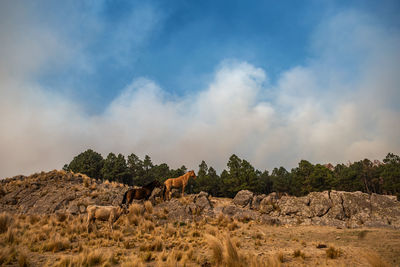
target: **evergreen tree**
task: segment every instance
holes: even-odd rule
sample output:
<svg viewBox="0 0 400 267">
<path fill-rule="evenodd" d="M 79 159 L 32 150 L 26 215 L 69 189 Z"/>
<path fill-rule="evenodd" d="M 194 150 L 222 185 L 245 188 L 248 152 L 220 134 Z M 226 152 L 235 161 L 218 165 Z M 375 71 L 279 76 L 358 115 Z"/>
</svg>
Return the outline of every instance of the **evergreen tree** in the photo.
<svg viewBox="0 0 400 267">
<path fill-rule="evenodd" d="M 145 177 L 144 163 L 138 156 L 132 153 L 128 157 L 127 164 L 130 174 L 131 178 L 132 177 L 130 185 L 135 185 L 140 186 L 144 185 L 144 175 Z"/>
<path fill-rule="evenodd" d="M 103 158 L 100 154 L 96 152 L 91 149 L 89 149 L 84 152 L 78 155 L 71 161 L 69 165 L 65 164 L 63 170 L 70 170 L 77 173 L 82 173 L 87 175 L 92 178 L 101 179 L 102 179 L 101 169 L 102 169 L 104 163 L 104 159 Z"/>
<path fill-rule="evenodd" d="M 131 177 L 128 166 L 127 166 L 125 158 L 122 154 L 118 154 L 118 156 L 117 156 L 113 153 L 109 153 L 109 154 L 105 160 L 101 172 L 105 180 L 113 181 L 117 181 L 117 182 L 129 184 L 130 183 Z"/>
<path fill-rule="evenodd" d="M 282 193 L 283 192 L 290 193 L 291 191 L 291 174 L 283 167 L 278 168 L 274 168 L 271 175 L 272 185 L 272 191 L 274 192 L 278 192 Z"/>
</svg>

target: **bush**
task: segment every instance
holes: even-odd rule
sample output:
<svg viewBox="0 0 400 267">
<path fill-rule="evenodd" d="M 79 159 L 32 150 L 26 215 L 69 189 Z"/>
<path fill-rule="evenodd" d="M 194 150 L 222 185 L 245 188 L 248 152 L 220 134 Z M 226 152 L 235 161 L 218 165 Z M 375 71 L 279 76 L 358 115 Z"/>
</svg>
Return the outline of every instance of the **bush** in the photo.
<svg viewBox="0 0 400 267">
<path fill-rule="evenodd" d="M 341 254 L 341 251 L 338 249 L 337 249 L 332 246 L 330 247 L 326 250 L 326 254 L 328 258 L 334 259 L 338 258 Z"/>
</svg>

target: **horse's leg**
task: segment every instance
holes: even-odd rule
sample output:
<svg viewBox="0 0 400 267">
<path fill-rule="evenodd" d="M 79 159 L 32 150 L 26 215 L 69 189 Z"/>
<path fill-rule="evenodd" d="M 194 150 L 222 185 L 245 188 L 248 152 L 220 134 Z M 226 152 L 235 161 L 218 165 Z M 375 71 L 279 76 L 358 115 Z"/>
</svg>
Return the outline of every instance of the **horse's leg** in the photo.
<svg viewBox="0 0 400 267">
<path fill-rule="evenodd" d="M 112 232 L 113 230 L 114 218 L 114 214 L 110 214 L 109 221 L 110 226 L 111 230 Z"/>
<path fill-rule="evenodd" d="M 184 194 L 185 184 L 182 184 L 182 197 L 184 197 Z"/>
<path fill-rule="evenodd" d="M 170 188 L 167 184 L 166 186 L 165 193 L 165 199 L 168 200 L 169 200 L 169 194 Z"/>
</svg>

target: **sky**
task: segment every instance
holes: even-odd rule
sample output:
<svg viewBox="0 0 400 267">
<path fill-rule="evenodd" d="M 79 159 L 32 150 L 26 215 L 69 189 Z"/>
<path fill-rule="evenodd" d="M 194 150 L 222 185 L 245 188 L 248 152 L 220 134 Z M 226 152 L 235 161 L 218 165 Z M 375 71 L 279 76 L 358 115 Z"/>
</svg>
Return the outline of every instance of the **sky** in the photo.
<svg viewBox="0 0 400 267">
<path fill-rule="evenodd" d="M 313 163 L 339 163 L 364 159 L 383 159 L 389 151 L 400 155 L 400 38 L 399 1 L 187 1 L 18 1 L 4 0 L 0 5 L 0 178 L 60 168 L 78 154 L 90 148 L 106 157 L 109 152 L 137 155 L 142 158 L 149 154 L 155 164 L 165 162 L 175 169 L 183 165 L 196 171 L 202 159 L 219 171 L 224 169 L 230 155 L 235 154 L 249 161 L 260 170 L 282 166 L 293 169 L 302 158 Z"/>
</svg>

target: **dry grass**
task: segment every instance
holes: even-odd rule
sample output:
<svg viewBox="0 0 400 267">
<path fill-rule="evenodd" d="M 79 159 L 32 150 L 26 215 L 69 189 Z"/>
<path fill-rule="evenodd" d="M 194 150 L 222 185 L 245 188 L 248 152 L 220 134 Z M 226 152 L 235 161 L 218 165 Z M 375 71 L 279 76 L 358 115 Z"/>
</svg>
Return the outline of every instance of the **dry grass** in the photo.
<svg viewBox="0 0 400 267">
<path fill-rule="evenodd" d="M 370 267 L 390 267 L 391 265 L 385 261 L 380 257 L 377 254 L 373 253 L 367 253 L 369 254 L 365 254 L 365 257 L 370 265 L 372 266 Z"/>
<path fill-rule="evenodd" d="M 152 214 L 153 212 L 153 206 L 151 202 L 150 201 L 146 201 L 144 204 L 145 209 L 147 213 Z"/>
<path fill-rule="evenodd" d="M 0 234 L 6 232 L 11 224 L 12 222 L 12 217 L 7 213 L 4 212 L 0 214 Z"/>
<path fill-rule="evenodd" d="M 145 210 L 142 205 L 141 205 L 134 203 L 129 206 L 129 213 L 137 216 L 141 216 L 143 215 Z"/>
<path fill-rule="evenodd" d="M 30 266 L 30 264 L 27 254 L 25 252 L 21 252 L 18 258 L 18 263 L 19 267 L 26 267 Z"/>
<path fill-rule="evenodd" d="M 159 219 L 156 214 L 168 214 L 168 210 L 158 206 L 151 206 L 151 214 L 146 205 L 132 204 L 128 214 L 124 214 L 111 232 L 108 222 L 98 222 L 96 232 L 88 234 L 85 227 L 87 217 L 56 214 L 49 216 L 0 214 L 0 222 L 5 230 L 0 235 L 0 265 L 17 266 L 115 266 L 238 266 L 254 267 L 273 266 L 319 266 L 323 265 L 336 266 L 382 266 L 399 265 L 400 261 L 400 234 L 399 230 L 368 228 L 368 237 L 360 238 L 360 233 L 367 230 L 337 229 L 332 227 L 300 226 L 293 227 L 269 226 L 253 222 L 245 223 L 233 220 L 222 214 L 215 218 L 201 218 L 197 221 L 187 221 L 178 217 L 176 223 Z M 376 251 L 376 256 L 369 253 L 363 258 L 363 251 Z M 386 240 L 383 245 L 381 240 Z M 329 244 L 327 249 L 325 244 Z"/>
<path fill-rule="evenodd" d="M 326 251 L 326 256 L 331 259 L 335 259 L 339 257 L 340 257 L 341 253 L 341 251 L 332 246 L 330 246 Z"/>
<path fill-rule="evenodd" d="M 0 265 L 3 266 L 9 264 L 15 260 L 16 258 L 17 253 L 15 247 L 4 247 L 0 249 Z"/>
<path fill-rule="evenodd" d="M 59 236 L 61 235 L 56 234 L 49 240 L 43 244 L 42 249 L 44 251 L 49 251 L 56 252 L 65 250 L 69 249 L 71 245 L 69 240 L 67 238 L 63 238 Z"/>
<path fill-rule="evenodd" d="M 301 257 L 303 259 L 307 258 L 306 257 L 305 253 L 298 249 L 296 250 L 294 250 L 293 255 L 295 257 Z"/>
<path fill-rule="evenodd" d="M 368 230 L 363 230 L 358 233 L 358 237 L 360 240 L 365 239 L 366 236 L 368 232 Z"/>
<path fill-rule="evenodd" d="M 220 240 L 213 236 L 209 235 L 207 235 L 206 238 L 210 247 L 212 251 L 212 258 L 215 264 L 218 265 L 222 264 L 223 258 L 223 247 L 220 241 Z"/>
<path fill-rule="evenodd" d="M 86 250 L 77 256 L 62 257 L 54 266 L 58 267 L 87 266 L 87 267 L 96 266 L 103 264 L 103 266 L 107 266 L 106 263 L 113 263 L 113 255 L 111 254 L 105 255 L 102 251 L 98 249 L 93 249 L 95 250 Z"/>
</svg>

